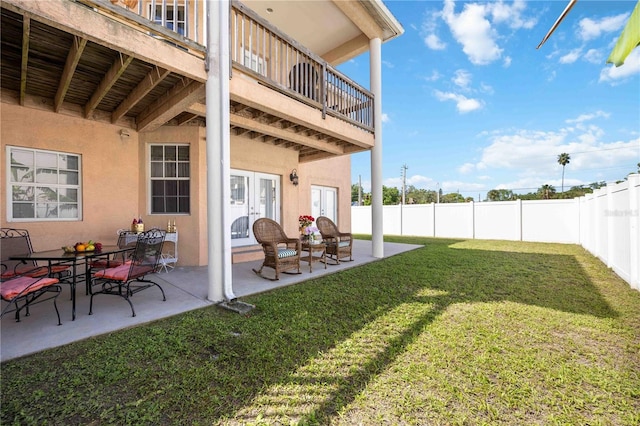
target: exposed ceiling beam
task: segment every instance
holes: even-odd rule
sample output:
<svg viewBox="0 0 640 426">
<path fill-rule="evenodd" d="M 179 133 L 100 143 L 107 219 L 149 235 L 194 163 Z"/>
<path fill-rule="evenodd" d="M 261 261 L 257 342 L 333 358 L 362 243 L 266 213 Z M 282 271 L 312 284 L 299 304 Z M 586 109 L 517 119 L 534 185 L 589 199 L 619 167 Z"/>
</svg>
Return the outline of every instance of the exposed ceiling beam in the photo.
<svg viewBox="0 0 640 426">
<path fill-rule="evenodd" d="M 170 74 L 170 71 L 156 66 L 146 76 L 129 94 L 113 112 L 111 118 L 111 122 L 114 123 L 124 115 L 165 78 Z"/>
<path fill-rule="evenodd" d="M 189 112 L 189 113 L 198 115 L 204 117 L 206 117 L 206 104 L 200 103 L 195 103 L 187 108 L 184 112 Z"/>
<path fill-rule="evenodd" d="M 72 45 L 66 59 L 65 66 L 59 83 L 57 92 L 54 99 L 54 111 L 59 112 L 71 82 L 78 63 L 81 57 L 83 51 L 87 43 L 87 39 L 81 38 L 77 36 L 74 36 Z"/>
<path fill-rule="evenodd" d="M 177 121 L 178 126 L 181 126 L 186 124 L 199 117 L 200 116 L 196 114 L 192 114 L 188 113 L 189 114 L 185 114 L 180 118 Z"/>
<path fill-rule="evenodd" d="M 185 85 L 183 82 L 179 83 L 170 90 L 165 97 L 160 99 L 153 104 L 144 112 L 139 115 L 137 122 L 137 131 L 151 131 L 156 129 L 175 117 L 182 112 L 195 103 L 205 95 L 205 84 L 195 81 L 191 81 Z"/>
<path fill-rule="evenodd" d="M 26 91 L 28 60 L 29 51 L 30 31 L 31 24 L 29 16 L 23 16 L 23 24 L 22 47 L 21 70 L 19 102 L 21 106 L 24 106 L 24 103 Z"/>
<path fill-rule="evenodd" d="M 91 118 L 95 109 L 106 94 L 126 69 L 133 59 L 133 56 L 129 56 L 119 53 L 116 59 L 109 70 L 105 75 L 90 99 L 84 108 L 85 118 Z"/>
<path fill-rule="evenodd" d="M 246 117 L 235 114 L 230 114 L 230 120 L 231 124 L 263 134 L 272 136 L 308 147 L 327 152 L 334 155 L 340 155 L 344 153 L 343 149 L 334 145 L 323 142 L 315 138 L 308 137 L 297 133 L 280 128 L 274 127 L 267 124 L 256 121 Z"/>
</svg>

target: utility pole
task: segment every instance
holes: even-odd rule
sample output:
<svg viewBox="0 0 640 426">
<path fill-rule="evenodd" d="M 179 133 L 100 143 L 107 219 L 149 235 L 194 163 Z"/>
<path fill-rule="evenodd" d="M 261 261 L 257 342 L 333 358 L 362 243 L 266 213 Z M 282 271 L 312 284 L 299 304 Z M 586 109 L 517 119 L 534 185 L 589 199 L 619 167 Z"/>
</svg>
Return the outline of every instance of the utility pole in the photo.
<svg viewBox="0 0 640 426">
<path fill-rule="evenodd" d="M 406 184 L 406 171 L 408 168 L 409 167 L 405 164 L 403 164 L 402 168 L 401 166 L 402 180 L 402 202 L 403 206 L 405 204 Z"/>
</svg>

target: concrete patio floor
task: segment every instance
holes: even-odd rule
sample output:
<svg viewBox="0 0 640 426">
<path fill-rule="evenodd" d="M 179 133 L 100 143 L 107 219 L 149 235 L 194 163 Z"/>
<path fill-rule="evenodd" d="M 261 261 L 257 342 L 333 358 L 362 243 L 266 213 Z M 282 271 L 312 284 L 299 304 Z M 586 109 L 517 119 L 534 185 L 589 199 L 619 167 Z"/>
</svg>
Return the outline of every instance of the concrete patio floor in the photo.
<svg viewBox="0 0 640 426">
<path fill-rule="evenodd" d="M 207 266 L 199 267 L 178 267 L 168 273 L 156 273 L 153 278 L 165 291 L 167 301 L 163 302 L 160 291 L 156 288 L 151 288 L 132 297 L 137 317 L 132 317 L 130 307 L 123 298 L 104 295 L 94 297 L 93 315 L 89 316 L 89 296 L 85 295 L 84 287 L 78 287 L 76 320 L 71 322 L 71 304 L 68 285 L 63 285 L 63 293 L 56 299 L 63 324 L 58 326 L 52 301 L 46 301 L 32 307 L 30 316 L 21 315 L 21 321 L 16 323 L 12 314 L 7 314 L 0 322 L 0 362 L 81 340 L 208 306 L 215 304 L 207 299 L 208 291 Z M 301 262 L 301 275 L 282 274 L 279 281 L 265 280 L 251 271 L 259 268 L 263 261 L 257 261 L 233 264 L 232 283 L 234 294 L 239 300 L 243 297 L 302 282 L 307 280 L 379 260 L 372 256 L 372 242 L 363 240 L 354 240 L 353 255 L 354 261 L 334 265 L 328 264 L 326 270 L 323 263 L 313 263 L 313 272 L 309 273 L 309 264 Z M 422 247 L 419 245 L 384 243 L 384 256 L 388 257 Z M 264 274 L 273 278 L 273 270 L 265 267 Z"/>
</svg>

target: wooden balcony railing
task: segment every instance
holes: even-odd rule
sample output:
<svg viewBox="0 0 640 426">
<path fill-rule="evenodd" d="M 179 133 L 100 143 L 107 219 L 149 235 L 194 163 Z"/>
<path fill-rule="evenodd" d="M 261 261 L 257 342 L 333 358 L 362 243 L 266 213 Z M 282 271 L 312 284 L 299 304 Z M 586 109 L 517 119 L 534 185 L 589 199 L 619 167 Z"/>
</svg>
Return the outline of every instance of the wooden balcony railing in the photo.
<svg viewBox="0 0 640 426">
<path fill-rule="evenodd" d="M 369 132 L 374 131 L 373 108 L 374 95 L 338 71 L 317 55 L 279 31 L 268 22 L 240 2 L 233 0 L 230 15 L 230 54 L 233 67 L 238 68 L 269 86 L 320 110 L 324 119 L 326 115 L 333 116 Z M 158 38 L 163 38 L 177 47 L 202 57 L 206 43 L 206 0 L 75 0 L 95 9 L 125 21 Z"/>
<path fill-rule="evenodd" d="M 373 105 L 374 95 L 339 72 L 325 61 L 294 40 L 282 33 L 250 9 L 235 0 L 232 4 L 230 20 L 231 43 L 230 54 L 234 67 L 241 67 L 243 72 L 250 74 L 264 83 L 320 110 L 324 116 L 329 115 L 339 118 L 367 131 L 374 132 Z"/>
</svg>

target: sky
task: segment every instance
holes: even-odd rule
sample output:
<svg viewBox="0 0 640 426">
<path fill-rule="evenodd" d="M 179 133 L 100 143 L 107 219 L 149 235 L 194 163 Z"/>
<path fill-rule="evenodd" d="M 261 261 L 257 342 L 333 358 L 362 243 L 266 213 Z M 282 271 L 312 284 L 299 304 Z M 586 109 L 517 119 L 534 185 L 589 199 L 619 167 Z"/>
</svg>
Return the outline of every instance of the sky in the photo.
<svg viewBox="0 0 640 426">
<path fill-rule="evenodd" d="M 613 183 L 638 170 L 640 159 L 640 47 L 635 49 L 620 68 L 605 63 L 637 1 L 579 1 L 540 50 L 536 48 L 569 1 L 422 1 L 383 0 L 386 6 L 405 29 L 406 33 L 382 45 L 383 186 L 402 188 L 403 169 L 406 165 L 406 184 L 421 189 L 455 192 L 482 201 L 490 189 L 509 189 L 516 193 L 534 192 L 544 184 L 553 185 L 559 193 L 562 188 L 562 167 L 557 161 L 559 153 L 569 153 L 570 160 L 565 169 L 564 188 L 604 181 Z M 371 152 L 352 154 L 352 184 L 361 180 L 364 192 L 371 190 Z M 365 87 L 369 87 L 369 55 L 365 54 L 339 66 L 339 70 Z"/>
</svg>

